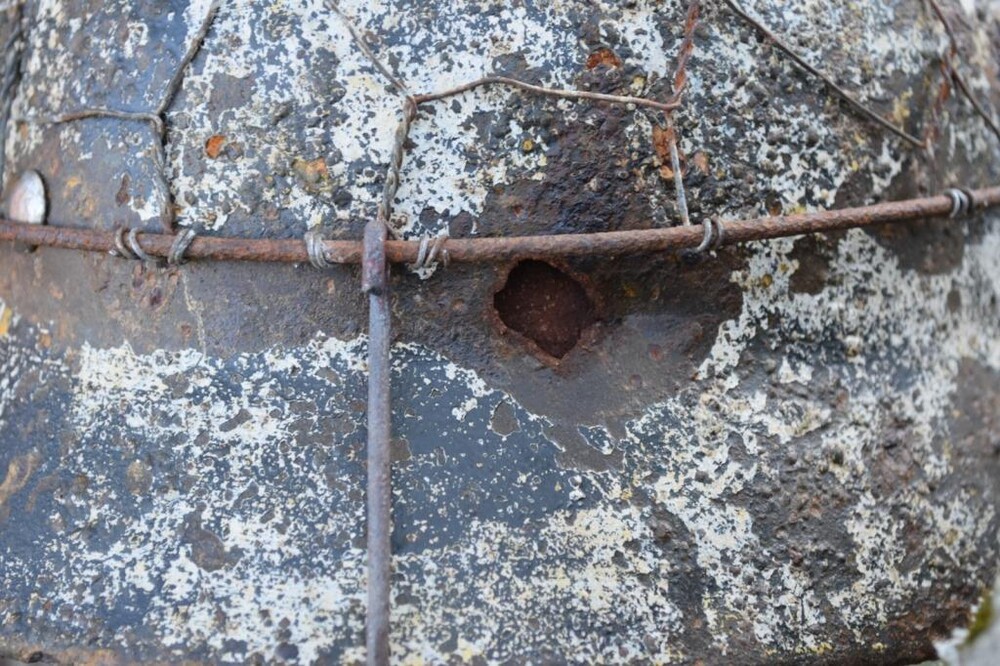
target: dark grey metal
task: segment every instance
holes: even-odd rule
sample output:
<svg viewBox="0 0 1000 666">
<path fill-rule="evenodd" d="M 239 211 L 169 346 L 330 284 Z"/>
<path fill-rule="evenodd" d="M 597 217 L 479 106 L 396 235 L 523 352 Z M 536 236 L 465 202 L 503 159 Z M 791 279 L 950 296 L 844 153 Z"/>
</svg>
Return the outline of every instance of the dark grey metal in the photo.
<svg viewBox="0 0 1000 666">
<path fill-rule="evenodd" d="M 390 456 L 391 418 L 390 374 L 391 318 L 384 244 L 388 230 L 380 218 L 367 223 L 365 231 L 362 289 L 369 296 L 369 344 L 367 436 L 367 511 L 368 603 L 366 619 L 366 644 L 369 664 L 380 666 L 389 662 L 390 599 L 392 554 L 391 547 L 391 479 Z"/>
</svg>

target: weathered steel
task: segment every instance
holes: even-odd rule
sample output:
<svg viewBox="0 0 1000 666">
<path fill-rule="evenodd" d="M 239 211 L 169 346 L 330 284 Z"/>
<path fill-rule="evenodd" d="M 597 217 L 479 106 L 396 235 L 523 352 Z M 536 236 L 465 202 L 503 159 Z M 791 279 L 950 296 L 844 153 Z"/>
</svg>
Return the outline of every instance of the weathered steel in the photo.
<svg viewBox="0 0 1000 666">
<path fill-rule="evenodd" d="M 947 221 L 943 196 L 927 219 L 731 246 L 709 257 L 673 252 L 500 261 L 392 271 L 392 660 L 440 663 L 906 663 L 928 658 L 972 617 L 997 569 L 1000 510 L 1000 316 L 1000 220 L 994 210 Z M 193 228 L 206 249 L 219 238 L 282 241 L 299 262 L 194 261 L 170 271 L 97 253 L 0 250 L 0 653 L 64 662 L 359 663 L 365 659 L 367 306 L 358 261 L 320 271 L 309 266 L 302 237 L 309 230 L 352 249 L 380 204 L 402 101 L 321 0 L 298 3 L 224 2 L 166 114 L 165 169 L 157 168 L 158 135 L 145 122 L 95 117 L 54 125 L 12 120 L 6 133 L 7 178 L 38 167 L 47 181 L 52 224 L 97 230 L 138 229 L 141 247 L 154 246 L 166 203 L 157 174 L 170 181 L 178 228 Z M 998 145 L 964 97 L 939 98 L 945 31 L 925 3 L 908 0 L 795 3 L 761 0 L 743 5 L 843 88 L 915 137 L 936 125 L 933 159 L 858 116 L 719 3 L 703 3 L 682 106 L 672 112 L 691 219 L 751 220 L 928 196 L 954 186 L 984 187 L 1000 181 Z M 494 85 L 421 107 L 407 142 L 391 225 L 409 239 L 448 233 L 450 255 L 459 241 L 665 229 L 677 223 L 669 148 L 654 130 L 660 112 L 540 97 Z M 428 0 L 340 0 L 375 54 L 414 91 L 438 91 L 489 73 L 562 89 L 669 101 L 689 0 L 446 3 Z M 25 44 L 12 118 L 46 117 L 88 108 L 153 111 L 203 24 L 209 1 L 66 0 L 23 3 Z M 996 79 L 997 17 L 982 5 L 943 3 L 963 50 L 958 65 L 987 111 Z M 416 246 L 389 244 L 388 252 L 412 258 Z M 0 13 L 0 41 L 13 28 Z"/>
<path fill-rule="evenodd" d="M 373 666 L 383 666 L 389 663 L 389 642 L 392 564 L 392 502 L 390 452 L 391 428 L 391 397 L 390 382 L 391 360 L 391 310 L 384 245 L 388 232 L 382 219 L 374 219 L 366 225 L 364 240 L 364 262 L 362 270 L 362 290 L 369 298 L 368 369 L 367 452 L 367 549 L 368 567 L 366 629 L 367 661 Z"/>
</svg>

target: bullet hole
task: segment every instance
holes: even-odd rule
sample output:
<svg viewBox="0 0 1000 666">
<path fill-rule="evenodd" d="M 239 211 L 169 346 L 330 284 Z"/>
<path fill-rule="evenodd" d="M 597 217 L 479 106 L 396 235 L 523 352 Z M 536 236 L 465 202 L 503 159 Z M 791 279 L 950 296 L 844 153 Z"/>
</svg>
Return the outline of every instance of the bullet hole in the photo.
<svg viewBox="0 0 1000 666">
<path fill-rule="evenodd" d="M 532 341 L 542 352 L 560 360 L 575 347 L 584 331 L 596 321 L 595 306 L 581 283 L 566 273 L 547 263 L 535 260 L 527 260 L 519 263 L 511 270 L 504 286 L 494 295 L 494 306 L 497 314 L 505 326 Z"/>
</svg>

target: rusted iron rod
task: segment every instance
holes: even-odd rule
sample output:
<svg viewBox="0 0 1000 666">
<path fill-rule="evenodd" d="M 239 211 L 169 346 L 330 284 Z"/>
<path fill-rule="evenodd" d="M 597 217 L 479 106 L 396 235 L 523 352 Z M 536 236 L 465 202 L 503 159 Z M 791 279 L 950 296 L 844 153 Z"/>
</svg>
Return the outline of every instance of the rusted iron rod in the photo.
<svg viewBox="0 0 1000 666">
<path fill-rule="evenodd" d="M 391 361 L 391 313 L 387 262 L 385 254 L 387 227 L 380 217 L 366 224 L 363 243 L 362 290 L 369 298 L 367 448 L 367 597 L 366 630 L 367 663 L 371 666 L 386 666 L 389 662 L 389 640 L 392 553 L 391 548 L 392 519 L 391 514 L 391 466 L 390 459 L 391 413 L 390 373 Z"/>
<path fill-rule="evenodd" d="M 485 238 L 450 238 L 444 246 L 452 262 L 475 263 L 501 262 L 530 257 L 614 256 L 696 248 L 701 242 L 704 234 L 699 226 L 678 227 L 594 233 Z M 784 216 L 763 217 L 743 220 L 723 220 L 726 244 L 761 240 L 888 223 L 905 223 L 927 218 L 948 217 L 955 203 L 950 196 L 942 195 L 860 207 Z M 236 261 L 307 263 L 309 259 L 305 243 L 299 240 L 254 239 L 198 236 L 191 244 L 185 256 L 190 259 Z M 100 252 L 115 251 L 114 233 L 102 230 L 23 224 L 0 219 L 0 240 L 17 241 L 32 245 Z M 362 242 L 349 240 L 324 242 L 329 262 L 358 265 L 362 258 Z M 421 241 L 388 240 L 385 244 L 386 259 L 392 263 L 414 263 L 418 256 Z M 145 252 L 156 257 L 167 257 L 175 237 L 167 234 L 139 233 L 138 239 Z M 1000 186 L 972 191 L 974 211 L 1000 206 Z"/>
</svg>

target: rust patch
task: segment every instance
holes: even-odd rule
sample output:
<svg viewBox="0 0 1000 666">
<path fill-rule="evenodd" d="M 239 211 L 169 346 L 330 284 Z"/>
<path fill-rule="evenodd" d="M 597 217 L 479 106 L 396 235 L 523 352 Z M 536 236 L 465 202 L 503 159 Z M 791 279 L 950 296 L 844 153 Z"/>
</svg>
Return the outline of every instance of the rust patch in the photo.
<svg viewBox="0 0 1000 666">
<path fill-rule="evenodd" d="M 586 63 L 586 69 L 591 70 L 603 65 L 609 68 L 618 68 L 622 64 L 621 60 L 614 52 L 607 48 L 600 48 L 589 54 Z"/>
<path fill-rule="evenodd" d="M 652 128 L 652 142 L 656 156 L 663 162 L 668 164 L 670 161 L 670 153 L 669 148 L 670 140 L 675 137 L 673 128 L 665 128 L 658 125 L 654 124 Z"/>
<path fill-rule="evenodd" d="M 798 267 L 789 278 L 789 288 L 792 294 L 803 293 L 813 295 L 820 293 L 827 285 L 829 277 L 831 257 L 842 234 L 834 234 L 826 236 L 806 236 L 796 240 L 790 258 L 798 262 Z"/>
<path fill-rule="evenodd" d="M 324 158 L 316 158 L 318 159 L 308 160 L 298 159 L 293 162 L 293 168 L 300 178 L 308 185 L 315 185 L 329 177 L 327 166 Z"/>
<path fill-rule="evenodd" d="M 128 174 L 124 174 L 121 180 L 120 187 L 115 197 L 116 203 L 120 206 L 127 204 L 130 201 L 131 197 L 129 190 L 130 184 L 130 178 Z"/>
<path fill-rule="evenodd" d="M 0 337 L 7 336 L 10 330 L 13 319 L 13 310 L 8 307 L 3 307 L 0 311 Z"/>
<path fill-rule="evenodd" d="M 205 152 L 208 157 L 215 160 L 221 153 L 223 147 L 224 147 L 226 139 L 224 135 L 213 135 L 205 142 Z"/>
<path fill-rule="evenodd" d="M 503 437 L 506 437 L 521 430 L 520 425 L 515 409 L 506 400 L 502 400 L 495 406 L 489 425 L 490 429 Z"/>
<path fill-rule="evenodd" d="M 494 306 L 497 314 L 504 325 L 532 342 L 544 353 L 556 359 L 562 359 L 576 346 L 584 332 L 597 321 L 595 304 L 581 283 L 565 272 L 546 262 L 528 259 L 519 263 L 511 270 L 504 285 L 494 296 Z"/>
<path fill-rule="evenodd" d="M 665 180 L 673 180 L 674 174 L 670 153 L 670 141 L 676 141 L 676 133 L 672 127 L 664 127 L 654 124 L 652 128 L 652 142 L 655 154 L 661 165 L 659 169 L 660 176 Z M 682 176 L 688 172 L 686 157 L 678 144 L 677 150 Z M 707 160 L 704 166 L 707 170 Z"/>
<path fill-rule="evenodd" d="M 152 478 L 151 471 L 148 465 L 141 461 L 136 460 L 129 465 L 126 471 L 126 486 L 129 492 L 134 495 L 143 495 L 148 492 L 152 484 Z"/>
<path fill-rule="evenodd" d="M 15 457 L 9 463 L 5 479 L 0 484 L 0 521 L 5 520 L 9 514 L 9 509 L 7 505 L 8 500 L 25 486 L 28 480 L 37 467 L 40 457 L 39 453 L 34 450 L 26 454 Z"/>
<path fill-rule="evenodd" d="M 710 174 L 709 167 L 709 156 L 705 153 L 700 151 L 695 153 L 692 159 L 692 162 L 695 168 L 704 175 L 707 176 Z"/>
</svg>

